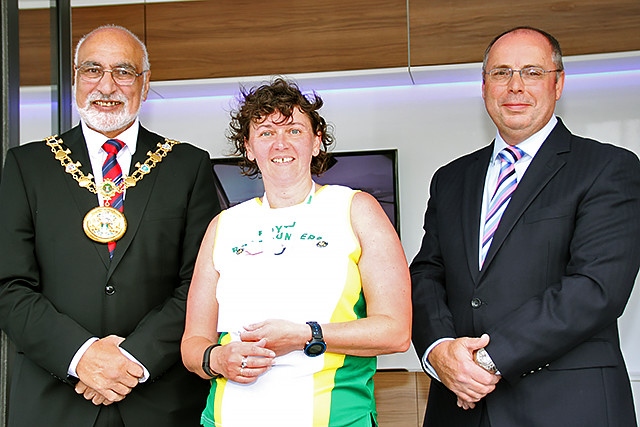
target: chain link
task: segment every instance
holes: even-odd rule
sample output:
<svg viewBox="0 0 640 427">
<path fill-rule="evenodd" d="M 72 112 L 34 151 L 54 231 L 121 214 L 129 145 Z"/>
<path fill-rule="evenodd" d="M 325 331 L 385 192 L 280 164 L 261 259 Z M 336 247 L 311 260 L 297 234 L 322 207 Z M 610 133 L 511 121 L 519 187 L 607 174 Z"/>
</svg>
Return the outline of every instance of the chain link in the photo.
<svg viewBox="0 0 640 427">
<path fill-rule="evenodd" d="M 59 160 L 65 171 L 73 177 L 78 183 L 80 187 L 88 189 L 92 194 L 100 194 L 104 199 L 108 200 L 115 194 L 122 193 L 128 188 L 133 187 L 160 162 L 161 162 L 179 141 L 165 138 L 164 143 L 157 143 L 158 148 L 155 152 L 147 151 L 147 158 L 142 164 L 138 162 L 135 166 L 137 169 L 131 174 L 125 177 L 118 186 L 109 179 L 104 180 L 100 186 L 96 186 L 93 175 L 90 172 L 87 176 L 80 170 L 81 164 L 79 161 L 74 162 L 68 155 L 72 153 L 69 149 L 62 146 L 63 140 L 56 135 L 45 138 L 46 143 L 50 148 L 56 159 Z"/>
</svg>

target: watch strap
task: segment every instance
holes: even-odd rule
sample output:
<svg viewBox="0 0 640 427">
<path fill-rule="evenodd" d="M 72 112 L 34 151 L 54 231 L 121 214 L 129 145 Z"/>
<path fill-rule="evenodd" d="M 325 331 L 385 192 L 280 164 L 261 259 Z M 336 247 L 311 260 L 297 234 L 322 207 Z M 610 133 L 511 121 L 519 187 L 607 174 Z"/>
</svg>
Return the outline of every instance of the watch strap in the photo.
<svg viewBox="0 0 640 427">
<path fill-rule="evenodd" d="M 202 367 L 203 371 L 209 376 L 213 378 L 217 378 L 222 375 L 212 370 L 210 366 L 210 355 L 212 350 L 216 347 L 220 346 L 222 344 L 217 343 L 211 345 L 206 348 L 203 354 Z"/>
<path fill-rule="evenodd" d="M 313 321 L 309 321 L 305 323 L 310 326 L 312 333 L 312 340 L 323 340 L 323 336 L 321 327 L 320 326 L 317 322 Z"/>
</svg>

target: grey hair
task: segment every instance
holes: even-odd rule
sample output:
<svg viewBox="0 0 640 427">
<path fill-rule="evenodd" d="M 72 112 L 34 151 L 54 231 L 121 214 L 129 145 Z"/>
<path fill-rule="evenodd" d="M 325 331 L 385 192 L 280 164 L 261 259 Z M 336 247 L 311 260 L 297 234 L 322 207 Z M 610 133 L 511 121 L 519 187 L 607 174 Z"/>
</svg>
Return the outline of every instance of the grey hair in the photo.
<svg viewBox="0 0 640 427">
<path fill-rule="evenodd" d="M 78 52 L 81 46 L 86 40 L 86 39 L 92 35 L 96 32 L 105 29 L 115 29 L 123 31 L 128 34 L 138 43 L 141 48 L 143 52 L 143 70 L 150 70 L 150 65 L 148 53 L 146 46 L 140 39 L 138 36 L 128 29 L 122 26 L 112 24 L 108 24 L 96 28 L 90 32 L 84 35 L 78 42 L 75 49 L 74 62 L 77 66 L 78 56 Z"/>
</svg>

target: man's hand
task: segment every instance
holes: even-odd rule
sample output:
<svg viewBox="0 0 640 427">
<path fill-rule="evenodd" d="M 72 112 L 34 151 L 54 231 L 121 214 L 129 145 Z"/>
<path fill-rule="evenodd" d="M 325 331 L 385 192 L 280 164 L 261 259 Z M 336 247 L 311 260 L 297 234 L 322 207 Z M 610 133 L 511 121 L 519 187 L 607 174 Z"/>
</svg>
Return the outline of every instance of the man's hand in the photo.
<svg viewBox="0 0 640 427">
<path fill-rule="evenodd" d="M 474 360 L 474 352 L 479 349 L 489 344 L 489 336 L 485 334 L 478 338 L 463 337 L 442 342 L 432 349 L 428 357 L 430 362 L 443 384 L 458 396 L 458 406 L 464 409 L 472 409 L 478 401 L 494 390 L 497 383 L 501 377 L 490 373 L 477 365 Z"/>
<path fill-rule="evenodd" d="M 89 387 L 81 381 L 75 386 L 75 391 L 79 394 L 83 395 L 86 400 L 90 400 L 95 405 L 104 405 L 106 406 L 112 404 L 113 402 L 106 399 L 103 395 L 99 393 L 95 390 Z"/>
<path fill-rule="evenodd" d="M 139 378 L 143 377 L 143 368 L 123 355 L 118 346 L 125 338 L 112 335 L 94 342 L 89 347 L 78 363 L 76 371 L 81 382 L 95 393 L 103 396 L 106 401 L 115 402 L 122 400 L 138 383 Z M 87 398 L 86 390 L 82 390 L 82 394 Z"/>
</svg>

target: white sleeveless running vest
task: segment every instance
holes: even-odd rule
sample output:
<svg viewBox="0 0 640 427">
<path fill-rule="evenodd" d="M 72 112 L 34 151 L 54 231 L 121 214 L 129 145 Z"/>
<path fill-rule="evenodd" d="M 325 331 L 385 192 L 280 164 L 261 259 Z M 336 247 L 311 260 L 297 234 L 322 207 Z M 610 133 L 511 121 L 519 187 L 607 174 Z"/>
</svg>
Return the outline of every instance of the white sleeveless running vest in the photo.
<svg viewBox="0 0 640 427">
<path fill-rule="evenodd" d="M 367 316 L 358 265 L 361 249 L 351 227 L 350 216 L 351 201 L 356 191 L 343 186 L 324 186 L 300 204 L 288 208 L 271 209 L 256 198 L 223 211 L 218 220 L 213 255 L 214 265 L 220 276 L 217 286 L 217 297 L 219 304 L 218 328 L 222 345 L 238 338 L 243 326 L 268 319 L 283 319 L 302 324 L 308 321 L 323 323 L 349 321 Z M 275 358 L 275 365 L 253 384 L 243 385 L 222 378 L 212 381 L 212 389 L 201 421 L 207 427 L 246 427 L 251 425 L 289 427 L 369 427 L 376 416 L 372 379 L 376 368 L 376 357 L 347 356 L 328 352 L 318 357 L 307 357 L 301 349 Z"/>
</svg>

